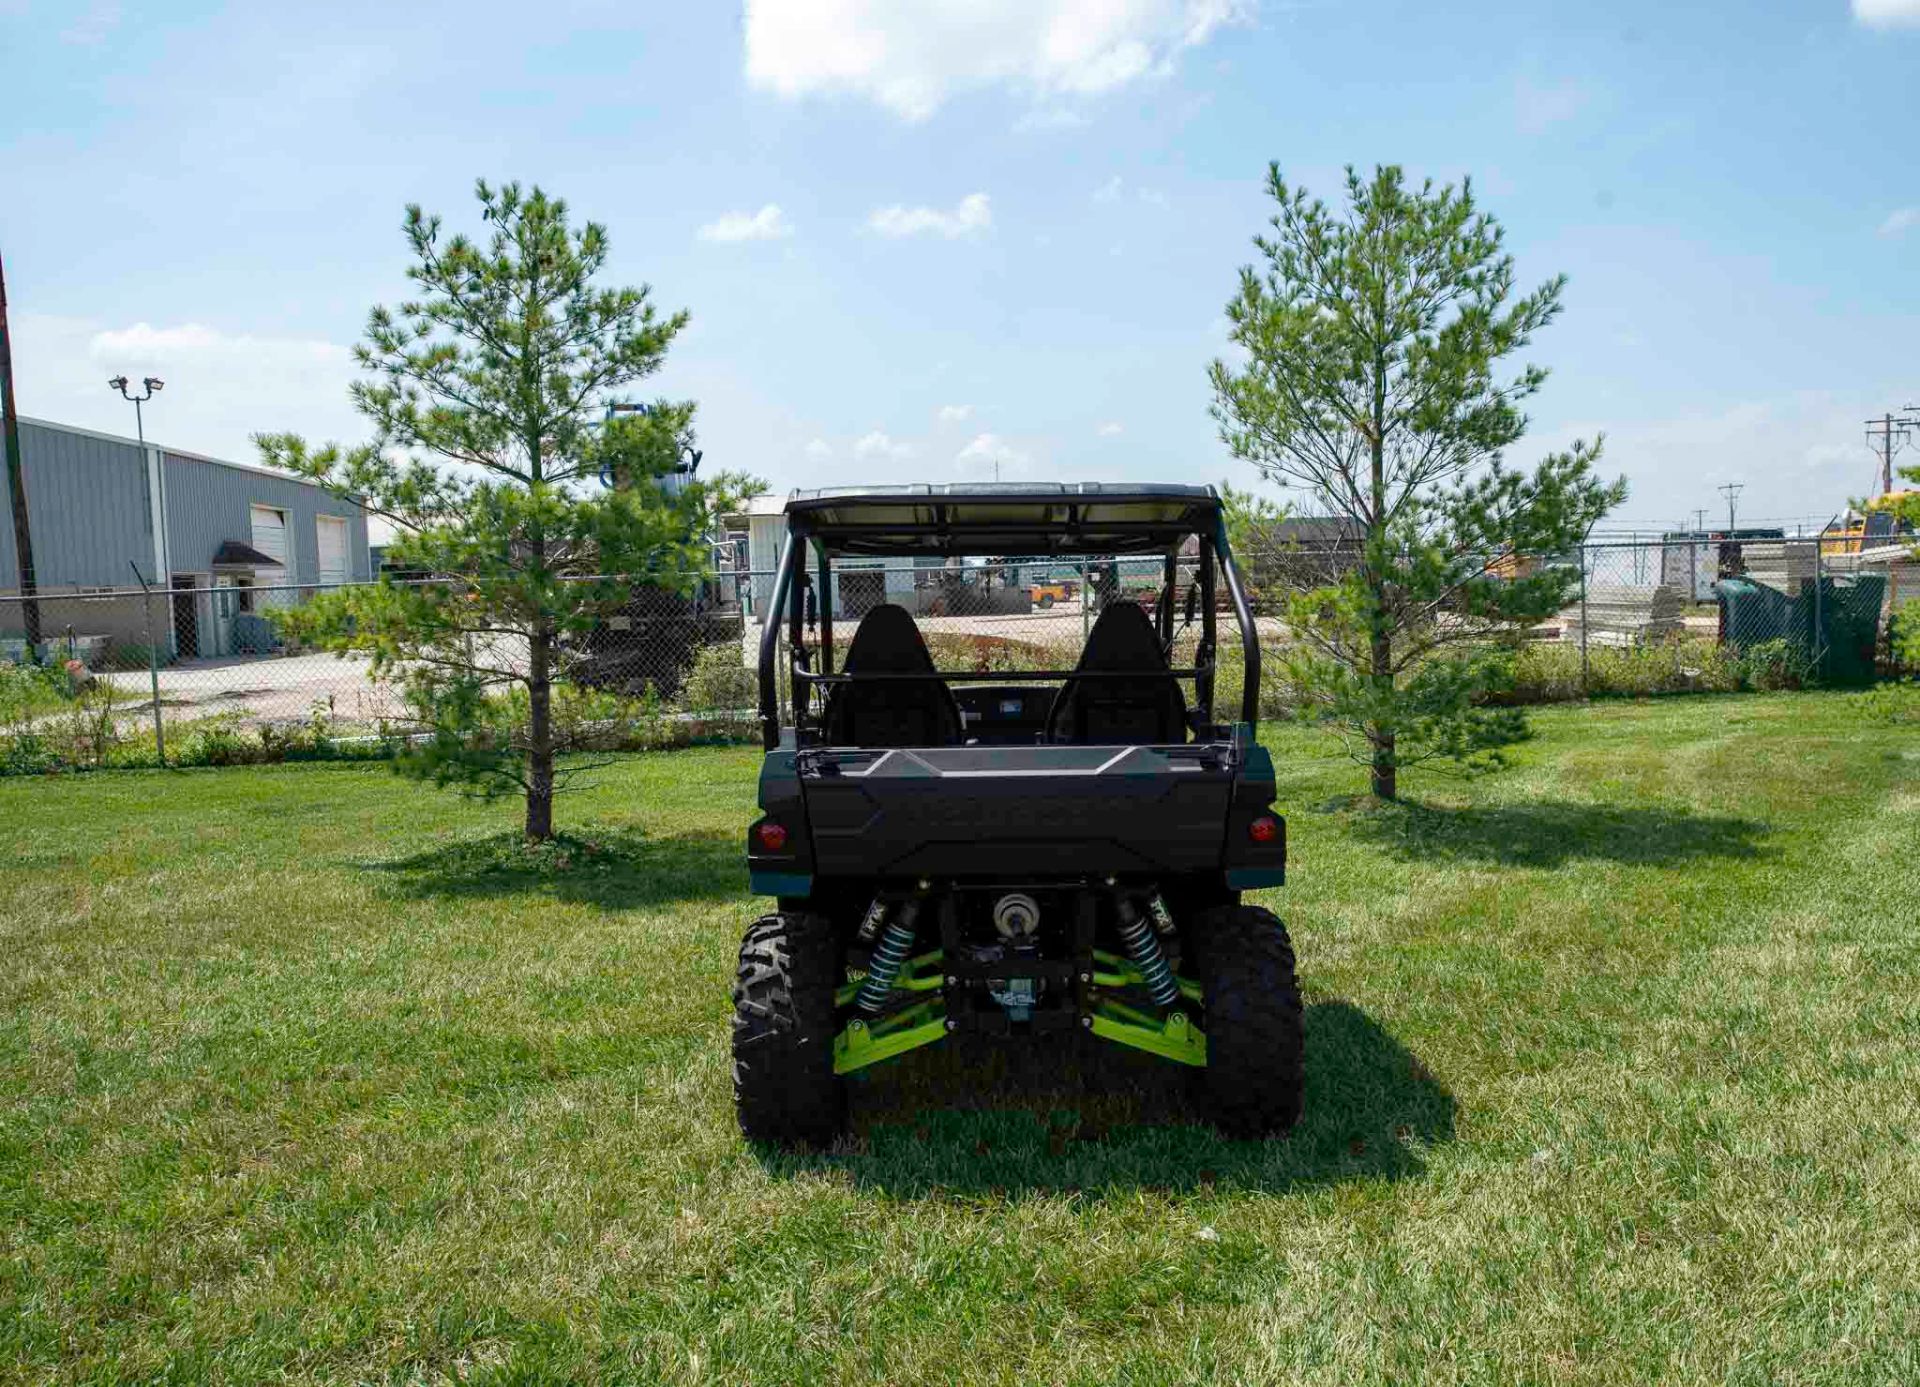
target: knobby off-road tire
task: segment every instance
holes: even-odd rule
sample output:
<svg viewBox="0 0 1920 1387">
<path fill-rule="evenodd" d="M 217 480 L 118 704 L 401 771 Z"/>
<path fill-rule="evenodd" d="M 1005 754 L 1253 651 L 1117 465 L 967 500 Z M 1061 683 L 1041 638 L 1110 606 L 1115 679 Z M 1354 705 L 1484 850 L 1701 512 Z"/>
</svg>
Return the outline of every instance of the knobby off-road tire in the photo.
<svg viewBox="0 0 1920 1387">
<path fill-rule="evenodd" d="M 1196 974 L 1204 993 L 1207 1060 L 1201 1084 L 1211 1118 L 1222 1133 L 1233 1138 L 1259 1138 L 1286 1132 L 1301 1115 L 1304 1086 L 1304 1040 L 1303 1011 L 1295 975 L 1295 959 L 1284 924 L 1268 910 L 1250 906 L 1231 906 L 1207 911 L 1196 920 Z"/>
<path fill-rule="evenodd" d="M 749 928 L 742 942 L 733 997 L 733 1074 L 738 1121 L 747 1139 L 787 1146 L 828 1147 L 843 1130 L 845 1111 L 844 1084 L 833 1071 L 834 993 L 844 974 L 836 931 L 825 917 L 803 913 L 778 913 L 762 917 Z"/>
</svg>

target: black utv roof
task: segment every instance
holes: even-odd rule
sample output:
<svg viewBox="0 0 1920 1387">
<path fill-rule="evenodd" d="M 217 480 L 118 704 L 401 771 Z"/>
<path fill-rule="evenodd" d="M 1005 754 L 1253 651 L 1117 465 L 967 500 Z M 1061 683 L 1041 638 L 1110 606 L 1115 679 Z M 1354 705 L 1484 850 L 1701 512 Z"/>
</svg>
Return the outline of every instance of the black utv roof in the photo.
<svg viewBox="0 0 1920 1387">
<path fill-rule="evenodd" d="M 959 483 L 837 488 L 793 492 L 786 506 L 790 529 L 820 540 L 830 551 L 849 554 L 978 554 L 1113 553 L 1165 551 L 1193 534 L 1213 534 L 1219 522 L 1220 500 L 1212 486 L 1138 483 Z"/>
</svg>

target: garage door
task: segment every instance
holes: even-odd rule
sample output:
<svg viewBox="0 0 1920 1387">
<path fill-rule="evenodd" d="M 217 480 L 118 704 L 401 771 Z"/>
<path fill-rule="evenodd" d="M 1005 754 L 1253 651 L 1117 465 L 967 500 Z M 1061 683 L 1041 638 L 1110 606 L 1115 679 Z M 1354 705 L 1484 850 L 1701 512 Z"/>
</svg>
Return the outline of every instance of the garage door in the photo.
<svg viewBox="0 0 1920 1387">
<path fill-rule="evenodd" d="M 319 581 L 323 584 L 338 584 L 346 582 L 348 577 L 348 542 L 346 521 L 342 518 L 322 515 L 316 518 Z"/>
<path fill-rule="evenodd" d="M 257 569 L 255 583 L 266 588 L 288 582 L 289 537 L 285 512 L 276 508 L 256 505 L 251 508 L 251 544 L 254 549 L 275 560 L 277 567 Z M 262 594 L 263 605 L 282 605 L 286 599 L 284 594 Z"/>
</svg>

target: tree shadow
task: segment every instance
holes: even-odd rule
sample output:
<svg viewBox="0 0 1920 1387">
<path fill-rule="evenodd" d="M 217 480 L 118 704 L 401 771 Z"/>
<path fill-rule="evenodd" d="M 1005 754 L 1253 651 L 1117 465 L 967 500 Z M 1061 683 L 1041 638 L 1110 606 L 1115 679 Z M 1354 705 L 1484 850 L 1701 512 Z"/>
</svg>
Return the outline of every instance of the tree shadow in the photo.
<svg viewBox="0 0 1920 1387">
<path fill-rule="evenodd" d="M 1455 1101 L 1445 1087 L 1364 1011 L 1342 1000 L 1313 1003 L 1305 1010 L 1307 1070 L 1304 1115 L 1288 1136 L 1262 1141 L 1228 1141 L 1210 1127 L 1198 1099 L 1198 1072 L 1074 1033 L 1074 1045 L 992 1041 L 966 1035 L 877 1067 L 851 1084 L 851 1137 L 830 1153 L 796 1154 L 756 1147 L 759 1158 L 775 1174 L 828 1170 L 844 1172 L 858 1185 L 898 1198 L 997 1197 L 1029 1191 L 1097 1195 L 1143 1190 L 1187 1192 L 1211 1188 L 1274 1191 L 1351 1179 L 1406 1179 L 1424 1172 L 1423 1149 L 1453 1136 Z"/>
<path fill-rule="evenodd" d="M 1767 823 L 1654 806 L 1627 806 L 1569 801 L 1537 801 L 1523 804 L 1452 809 L 1434 808 L 1410 802 L 1373 808 L 1349 821 L 1356 837 L 1379 844 L 1406 860 L 1476 862 L 1515 867 L 1559 867 L 1575 861 L 1603 861 L 1631 865 L 1674 865 L 1703 858 L 1750 859 L 1763 856 Z"/>
<path fill-rule="evenodd" d="M 364 861 L 358 865 L 379 875 L 382 891 L 407 899 L 492 899 L 520 897 L 590 904 L 610 911 L 641 908 L 679 901 L 741 897 L 747 888 L 743 840 L 736 834 L 707 831 L 651 836 L 633 828 L 597 827 L 559 836 L 539 848 L 528 848 L 516 830 L 444 843 L 404 858 Z"/>
</svg>

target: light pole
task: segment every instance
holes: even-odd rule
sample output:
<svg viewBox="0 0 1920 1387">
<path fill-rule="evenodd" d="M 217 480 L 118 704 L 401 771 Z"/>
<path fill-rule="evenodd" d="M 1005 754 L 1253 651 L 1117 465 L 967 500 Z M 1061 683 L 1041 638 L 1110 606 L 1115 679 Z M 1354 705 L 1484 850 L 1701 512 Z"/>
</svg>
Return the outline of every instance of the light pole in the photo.
<svg viewBox="0 0 1920 1387">
<path fill-rule="evenodd" d="M 146 593 L 146 617 L 150 680 L 157 759 L 161 766 L 165 766 L 164 732 L 158 678 L 158 652 L 154 629 L 152 591 L 135 563 L 134 572 Z M 141 406 L 163 387 L 163 380 L 149 376 L 142 380 L 143 394 L 130 394 L 128 377 L 122 375 L 111 378 L 108 384 L 135 405 L 137 433 L 142 461 L 147 462 Z M 161 478 L 156 470 L 153 476 L 154 495 L 150 512 L 156 527 L 156 548 L 160 547 L 160 529 L 165 523 L 164 504 L 159 492 Z M 156 573 L 156 579 L 163 579 L 168 576 Z"/>
<path fill-rule="evenodd" d="M 144 393 L 137 396 L 129 393 L 129 378 L 123 375 L 110 379 L 109 386 L 118 390 L 122 397 L 135 405 L 137 437 L 144 453 L 144 438 L 141 405 L 164 387 L 164 383 L 161 379 L 149 376 L 142 380 Z"/>
</svg>

